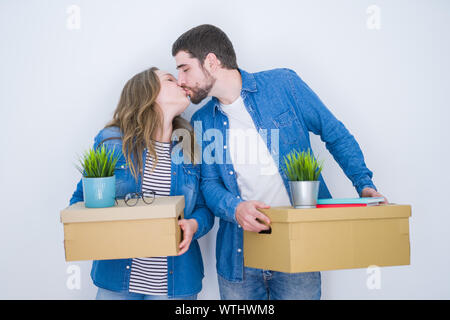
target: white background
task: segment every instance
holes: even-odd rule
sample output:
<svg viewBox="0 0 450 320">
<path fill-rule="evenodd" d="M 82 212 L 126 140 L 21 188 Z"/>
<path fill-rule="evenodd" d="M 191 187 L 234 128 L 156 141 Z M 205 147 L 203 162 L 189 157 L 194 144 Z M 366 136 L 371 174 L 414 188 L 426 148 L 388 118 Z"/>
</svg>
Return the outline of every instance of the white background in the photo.
<svg viewBox="0 0 450 320">
<path fill-rule="evenodd" d="M 0 299 L 93 299 L 97 291 L 89 276 L 91 262 L 65 263 L 63 246 L 63 228 L 59 221 L 59 211 L 66 207 L 80 176 L 74 165 L 79 154 L 92 145 L 93 138 L 111 117 L 124 84 L 134 74 L 152 66 L 175 73 L 175 64 L 171 54 L 171 45 L 179 35 L 190 28 L 203 23 L 215 24 L 224 30 L 233 42 L 241 69 L 253 72 L 279 67 L 292 68 L 302 77 L 357 139 L 364 153 L 367 166 L 374 172 L 374 184 L 392 202 L 412 205 L 411 232 L 411 265 L 381 268 L 380 289 L 368 289 L 367 282 L 370 276 L 365 269 L 322 272 L 322 299 L 450 299 L 450 248 L 448 194 L 449 129 L 447 123 L 450 115 L 448 99 L 450 76 L 449 59 L 450 1 L 371 0 L 270 1 L 111 1 L 107 0 L 37 1 L 1 0 L 0 5 L 0 89 L 1 126 L 0 145 L 1 154 L 0 177 L 1 213 L 0 236 Z M 314 150 L 325 162 L 324 177 L 334 197 L 357 197 L 355 189 L 317 136 L 311 136 Z M 215 244 L 216 226 L 201 242 L 206 274 L 199 299 L 218 299 L 215 265 Z M 373 4 L 380 9 L 380 29 L 370 29 L 371 13 L 366 11 Z M 80 8 L 80 29 L 74 29 L 67 10 L 73 4 Z M 81 280 L 80 289 L 66 285 L 73 271 L 70 267 L 80 271 Z M 188 119 L 198 106 L 193 106 L 185 113 Z"/>
</svg>

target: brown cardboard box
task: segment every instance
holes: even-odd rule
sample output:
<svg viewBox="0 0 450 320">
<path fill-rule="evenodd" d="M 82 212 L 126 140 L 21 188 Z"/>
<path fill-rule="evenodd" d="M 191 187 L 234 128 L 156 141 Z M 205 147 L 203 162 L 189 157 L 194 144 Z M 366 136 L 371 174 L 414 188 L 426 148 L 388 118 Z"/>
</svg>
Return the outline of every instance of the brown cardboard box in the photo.
<svg viewBox="0 0 450 320">
<path fill-rule="evenodd" d="M 169 197 L 157 197 L 152 204 L 148 205 L 140 199 L 136 205 L 132 207 L 127 206 L 123 200 L 118 200 L 118 205 L 108 208 L 86 208 L 83 202 L 78 202 L 60 212 L 61 221 L 64 225 L 64 242 L 66 261 L 115 259 L 160 256 L 173 256 L 179 252 L 179 245 L 181 238 L 181 231 L 178 225 L 178 219 L 182 218 L 185 204 L 183 196 L 171 196 Z"/>
<path fill-rule="evenodd" d="M 298 209 L 290 207 L 276 207 L 260 210 L 271 219 L 271 234 L 266 234 L 244 231 L 244 266 L 291 273 L 356 268 L 365 268 L 371 265 L 383 266 L 410 265 L 409 220 L 411 213 L 411 205 L 385 205 L 362 207 Z"/>
</svg>

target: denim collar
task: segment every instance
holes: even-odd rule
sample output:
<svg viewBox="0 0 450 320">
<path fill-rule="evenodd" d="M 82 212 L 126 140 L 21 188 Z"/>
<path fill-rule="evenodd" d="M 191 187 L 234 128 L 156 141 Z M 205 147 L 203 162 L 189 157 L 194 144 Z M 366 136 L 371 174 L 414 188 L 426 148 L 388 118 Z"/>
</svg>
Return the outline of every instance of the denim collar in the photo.
<svg viewBox="0 0 450 320">
<path fill-rule="evenodd" d="M 242 80 L 242 83 L 241 96 L 243 95 L 244 91 L 251 92 L 257 92 L 256 80 L 255 79 L 254 75 L 243 70 L 238 68 L 239 73 L 240 72 Z M 216 97 L 212 97 L 212 100 L 214 104 L 213 111 L 213 116 L 215 116 L 216 110 L 216 109 L 220 108 L 220 103 L 218 99 Z"/>
</svg>

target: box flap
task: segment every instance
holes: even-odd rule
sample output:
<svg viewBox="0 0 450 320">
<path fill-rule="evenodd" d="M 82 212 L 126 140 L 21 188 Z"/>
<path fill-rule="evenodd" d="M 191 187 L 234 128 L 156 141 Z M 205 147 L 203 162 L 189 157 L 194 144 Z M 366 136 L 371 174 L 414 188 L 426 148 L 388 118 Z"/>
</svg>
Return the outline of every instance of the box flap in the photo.
<svg viewBox="0 0 450 320">
<path fill-rule="evenodd" d="M 134 206 L 130 207 L 125 204 L 124 200 L 118 200 L 118 204 L 112 207 L 104 208 L 86 208 L 83 202 L 78 202 L 61 211 L 60 216 L 62 223 L 93 222 L 123 220 L 155 219 L 160 218 L 174 218 L 182 214 L 185 206 L 184 196 L 169 196 L 167 197 L 157 197 L 152 204 L 148 205 L 141 200 Z"/>
<path fill-rule="evenodd" d="M 271 220 L 273 222 L 302 222 L 325 221 L 348 220 L 371 219 L 382 219 L 407 217 L 411 216 L 411 205 L 406 205 L 389 204 L 384 205 L 361 207 L 351 207 L 329 208 L 297 209 L 290 207 L 273 207 L 269 209 L 260 209 L 260 211 L 267 215 Z"/>
</svg>

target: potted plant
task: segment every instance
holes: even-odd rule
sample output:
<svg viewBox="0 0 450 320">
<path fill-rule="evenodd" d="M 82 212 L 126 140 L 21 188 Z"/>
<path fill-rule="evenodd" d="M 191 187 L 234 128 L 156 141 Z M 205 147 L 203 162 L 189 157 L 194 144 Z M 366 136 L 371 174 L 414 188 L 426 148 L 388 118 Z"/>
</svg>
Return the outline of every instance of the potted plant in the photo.
<svg viewBox="0 0 450 320">
<path fill-rule="evenodd" d="M 315 208 L 317 203 L 318 194 L 320 181 L 318 180 L 323 167 L 323 162 L 319 163 L 314 157 L 309 150 L 300 152 L 295 150 L 286 155 L 284 159 L 285 167 L 285 172 L 289 180 L 290 191 L 292 200 L 295 208 Z"/>
<path fill-rule="evenodd" d="M 103 144 L 102 147 L 95 149 L 88 149 L 80 160 L 81 167 L 77 166 L 77 168 L 82 175 L 83 193 L 85 206 L 91 208 L 101 208 L 114 206 L 115 200 L 115 177 L 114 172 L 115 166 L 118 160 L 118 156 L 114 156 L 114 150 L 107 151 L 105 146 Z"/>
</svg>

